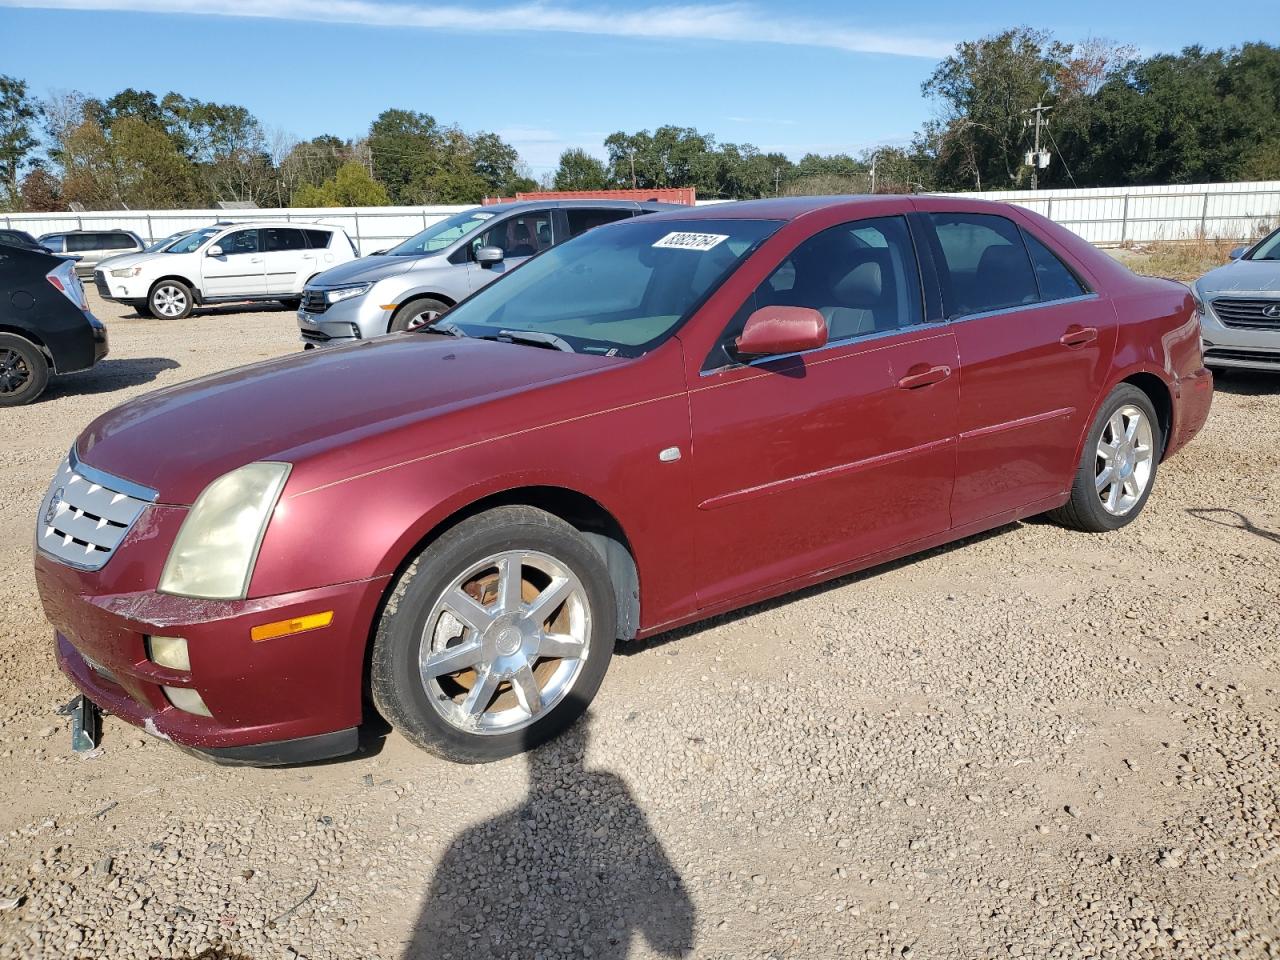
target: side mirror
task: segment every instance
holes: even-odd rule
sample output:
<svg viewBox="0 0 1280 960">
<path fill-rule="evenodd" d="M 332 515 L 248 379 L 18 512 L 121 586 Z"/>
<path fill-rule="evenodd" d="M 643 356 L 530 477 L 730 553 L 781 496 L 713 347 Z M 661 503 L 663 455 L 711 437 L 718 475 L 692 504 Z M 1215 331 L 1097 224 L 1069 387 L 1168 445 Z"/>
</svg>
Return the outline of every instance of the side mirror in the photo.
<svg viewBox="0 0 1280 960">
<path fill-rule="evenodd" d="M 223 251 L 221 246 L 215 244 L 208 249 L 207 256 L 212 257 L 219 257 L 223 255 Z"/>
<path fill-rule="evenodd" d="M 822 314 L 813 308 L 790 306 L 772 306 L 759 309 L 750 315 L 742 333 L 735 342 L 736 353 L 744 357 L 760 357 L 807 351 L 825 346 L 828 339 L 828 330 Z"/>
<path fill-rule="evenodd" d="M 502 262 L 505 258 L 505 254 L 502 248 L 495 246 L 483 246 L 476 249 L 474 256 L 477 263 L 484 267 L 491 266 Z"/>
<path fill-rule="evenodd" d="M 1233 261 L 1241 259 L 1248 248 L 1247 246 L 1239 246 L 1230 251 L 1229 259 Z"/>
</svg>

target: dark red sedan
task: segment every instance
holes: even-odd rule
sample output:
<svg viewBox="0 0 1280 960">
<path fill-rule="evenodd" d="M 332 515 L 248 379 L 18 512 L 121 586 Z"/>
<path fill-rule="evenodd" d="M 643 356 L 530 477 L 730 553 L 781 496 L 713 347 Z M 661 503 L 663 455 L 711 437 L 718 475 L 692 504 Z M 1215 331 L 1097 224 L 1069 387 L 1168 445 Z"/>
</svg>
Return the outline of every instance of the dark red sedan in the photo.
<svg viewBox="0 0 1280 960">
<path fill-rule="evenodd" d="M 470 763 L 506 756 L 553 736 L 582 712 L 602 681 L 616 641 L 641 637 L 1042 512 L 1083 531 L 1115 531 L 1138 516 L 1163 462 L 1201 429 L 1212 401 L 1194 304 L 1182 285 L 1138 277 L 1063 228 L 1017 207 L 943 198 L 772 199 L 654 215 L 602 227 L 549 251 L 467 300 L 429 328 L 243 368 L 142 397 L 99 418 L 81 434 L 39 510 L 35 570 L 62 667 L 92 701 L 152 733 L 225 760 L 279 764 L 352 751 L 366 698 L 414 744 Z"/>
</svg>

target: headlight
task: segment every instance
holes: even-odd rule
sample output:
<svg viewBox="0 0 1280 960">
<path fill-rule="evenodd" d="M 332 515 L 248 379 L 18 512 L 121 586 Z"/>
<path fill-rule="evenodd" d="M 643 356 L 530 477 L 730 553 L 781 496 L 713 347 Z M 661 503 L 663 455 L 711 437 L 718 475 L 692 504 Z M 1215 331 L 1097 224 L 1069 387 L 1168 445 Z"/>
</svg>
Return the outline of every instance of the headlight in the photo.
<svg viewBox="0 0 1280 960">
<path fill-rule="evenodd" d="M 325 296 L 328 303 L 332 304 L 344 300 L 363 295 L 371 289 L 373 283 L 364 283 L 351 286 L 331 289 L 325 292 Z"/>
<path fill-rule="evenodd" d="M 199 496 L 182 525 L 163 569 L 158 589 L 162 592 L 183 596 L 208 599 L 241 599 L 245 597 L 263 536 L 291 468 L 290 463 L 258 462 L 241 467 L 213 481 Z"/>
<path fill-rule="evenodd" d="M 129 267 L 110 270 L 111 277 L 122 278 L 126 278 L 136 276 L 140 274 L 142 269 L 139 265 L 134 267 Z"/>
</svg>

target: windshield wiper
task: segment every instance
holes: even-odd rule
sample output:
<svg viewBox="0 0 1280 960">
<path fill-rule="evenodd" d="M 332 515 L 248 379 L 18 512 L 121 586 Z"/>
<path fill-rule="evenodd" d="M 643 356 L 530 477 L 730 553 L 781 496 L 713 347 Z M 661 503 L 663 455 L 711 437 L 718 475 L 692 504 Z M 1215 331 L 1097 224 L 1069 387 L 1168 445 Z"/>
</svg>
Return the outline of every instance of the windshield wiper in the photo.
<svg viewBox="0 0 1280 960">
<path fill-rule="evenodd" d="M 502 330 L 496 335 L 496 339 L 523 343 L 543 347 L 548 347 L 562 351 L 572 353 L 576 352 L 572 345 L 562 338 L 553 334 L 534 331 Z"/>
<path fill-rule="evenodd" d="M 441 333 L 460 338 L 466 338 L 467 334 L 458 326 L 444 319 L 439 320 L 423 325 L 419 328 L 428 332 Z"/>
</svg>

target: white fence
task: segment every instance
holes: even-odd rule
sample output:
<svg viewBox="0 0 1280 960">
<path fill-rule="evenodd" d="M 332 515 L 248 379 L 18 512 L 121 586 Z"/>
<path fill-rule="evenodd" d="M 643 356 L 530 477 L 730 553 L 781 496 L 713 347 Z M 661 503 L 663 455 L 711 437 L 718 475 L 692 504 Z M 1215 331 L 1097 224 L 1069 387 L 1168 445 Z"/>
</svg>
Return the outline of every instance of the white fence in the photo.
<svg viewBox="0 0 1280 960">
<path fill-rule="evenodd" d="M 1184 240 L 1204 236 L 1235 240 L 1255 239 L 1266 225 L 1280 225 L 1280 181 L 1151 187 L 999 191 L 957 194 L 1019 204 L 1045 215 L 1099 246 L 1166 240 Z M 75 213 L 0 214 L 0 225 L 25 230 L 35 235 L 68 229 L 130 229 L 149 240 L 219 221 L 319 222 L 344 227 L 363 255 L 389 247 L 448 215 L 470 207 L 437 205 L 416 207 L 317 208 L 267 209 L 250 211 L 196 210 L 114 211 Z"/>
</svg>

